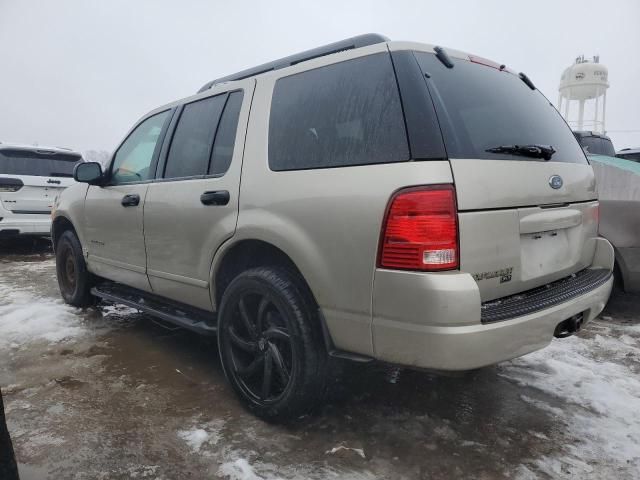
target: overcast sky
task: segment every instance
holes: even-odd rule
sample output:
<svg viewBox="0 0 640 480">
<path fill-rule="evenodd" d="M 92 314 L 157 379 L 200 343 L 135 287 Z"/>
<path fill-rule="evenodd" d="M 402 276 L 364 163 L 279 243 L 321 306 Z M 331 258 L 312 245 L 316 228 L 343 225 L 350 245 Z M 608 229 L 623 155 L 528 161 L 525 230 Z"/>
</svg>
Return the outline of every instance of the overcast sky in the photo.
<svg viewBox="0 0 640 480">
<path fill-rule="evenodd" d="M 206 81 L 263 62 L 354 35 L 376 31 L 396 40 L 412 40 L 459 49 L 501 62 L 515 70 L 526 72 L 544 94 L 556 103 L 560 74 L 580 53 L 590 57 L 596 53 L 609 69 L 610 88 L 607 99 L 607 127 L 617 149 L 640 145 L 640 0 L 598 1 L 405 1 L 369 2 L 324 0 L 311 2 L 256 1 L 66 0 L 0 0 L 0 141 L 71 147 L 83 151 L 91 149 L 113 150 L 137 118 L 157 106 L 196 92 Z"/>
</svg>

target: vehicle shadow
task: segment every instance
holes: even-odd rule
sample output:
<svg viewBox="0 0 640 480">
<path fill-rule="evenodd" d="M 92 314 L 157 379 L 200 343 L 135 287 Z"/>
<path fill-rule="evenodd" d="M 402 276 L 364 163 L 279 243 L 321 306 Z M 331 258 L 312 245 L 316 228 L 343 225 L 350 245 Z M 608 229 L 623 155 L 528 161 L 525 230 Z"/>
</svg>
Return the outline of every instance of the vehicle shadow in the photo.
<svg viewBox="0 0 640 480">
<path fill-rule="evenodd" d="M 0 238 L 0 259 L 5 258 L 15 260 L 19 259 L 18 257 L 45 257 L 52 254 L 52 247 L 50 239 L 43 237 L 20 237 Z"/>
</svg>

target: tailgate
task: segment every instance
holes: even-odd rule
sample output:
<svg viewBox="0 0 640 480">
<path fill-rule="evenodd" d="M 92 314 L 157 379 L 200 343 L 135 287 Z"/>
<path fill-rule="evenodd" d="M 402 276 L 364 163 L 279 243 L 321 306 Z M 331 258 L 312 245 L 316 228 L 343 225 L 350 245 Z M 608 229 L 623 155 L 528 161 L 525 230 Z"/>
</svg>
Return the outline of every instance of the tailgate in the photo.
<svg viewBox="0 0 640 480">
<path fill-rule="evenodd" d="M 553 163 L 515 162 L 510 166 L 500 161 L 482 162 L 462 160 L 451 160 L 459 205 L 460 269 L 471 274 L 478 284 L 483 302 L 537 287 L 572 274 L 589 266 L 593 257 L 598 226 L 598 203 L 595 199 L 595 187 L 590 166 Z M 554 175 L 561 175 L 565 184 L 557 190 L 550 188 L 548 179 Z M 482 172 L 473 167 L 482 163 Z"/>
<path fill-rule="evenodd" d="M 69 178 L 55 177 L 23 176 L 0 175 L 0 183 L 12 184 L 10 188 L 4 188 L 0 189 L 0 201 L 4 209 L 11 211 L 17 214 L 49 214 L 55 199 L 60 192 L 73 183 L 73 179 Z"/>
<path fill-rule="evenodd" d="M 459 217 L 460 269 L 471 274 L 478 284 L 483 302 L 538 287 L 562 278 L 591 265 L 597 236 L 598 208 L 596 185 L 593 171 L 570 129 L 550 102 L 527 80 L 497 63 L 470 56 L 466 59 L 456 56 L 449 66 L 430 52 L 416 52 L 415 56 L 421 68 L 437 114 L 453 175 L 457 197 Z"/>
<path fill-rule="evenodd" d="M 0 145 L 0 201 L 3 208 L 18 214 L 48 214 L 57 195 L 65 188 L 73 184 L 73 173 L 75 165 L 83 159 L 79 154 L 69 151 L 62 151 L 58 149 L 44 149 L 37 147 L 27 147 Z"/>
</svg>

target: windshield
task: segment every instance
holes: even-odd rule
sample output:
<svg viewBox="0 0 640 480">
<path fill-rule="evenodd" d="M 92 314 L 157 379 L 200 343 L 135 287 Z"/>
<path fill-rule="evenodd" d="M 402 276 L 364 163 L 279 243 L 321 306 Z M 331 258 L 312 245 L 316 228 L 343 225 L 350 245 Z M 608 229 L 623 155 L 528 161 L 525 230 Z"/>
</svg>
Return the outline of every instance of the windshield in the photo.
<svg viewBox="0 0 640 480">
<path fill-rule="evenodd" d="M 586 157 L 568 126 L 554 107 L 538 90 L 531 90 L 517 75 L 488 66 L 468 61 L 453 59 L 454 67 L 449 69 L 438 60 L 434 54 L 417 52 L 416 57 L 425 76 L 435 104 L 449 158 L 472 159 L 489 159 L 529 161 L 545 161 L 543 159 L 520 155 L 516 149 L 500 149 L 496 147 L 537 145 L 552 147 L 555 151 L 549 161 L 556 162 L 587 163 Z"/>
<path fill-rule="evenodd" d="M 581 145 L 587 154 L 598 155 L 602 155 L 614 157 L 616 156 L 614 147 L 611 141 L 607 138 L 596 136 L 580 136 L 579 141 Z"/>
<path fill-rule="evenodd" d="M 39 153 L 34 151 L 22 150 L 0 150 L 0 174 L 35 176 L 60 177 L 73 177 L 73 171 L 76 164 L 81 161 L 81 157 L 75 154 L 55 153 Z"/>
</svg>

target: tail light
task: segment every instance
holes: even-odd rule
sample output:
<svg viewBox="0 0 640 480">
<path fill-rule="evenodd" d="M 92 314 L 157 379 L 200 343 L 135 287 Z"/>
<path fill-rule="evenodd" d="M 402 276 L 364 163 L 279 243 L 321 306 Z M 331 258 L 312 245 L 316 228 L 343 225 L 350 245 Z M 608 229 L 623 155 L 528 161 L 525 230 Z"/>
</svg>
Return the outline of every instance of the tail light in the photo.
<svg viewBox="0 0 640 480">
<path fill-rule="evenodd" d="M 15 192 L 19 190 L 24 186 L 23 182 L 19 179 L 13 178 L 0 178 L 0 192 Z"/>
<path fill-rule="evenodd" d="M 383 224 L 378 266 L 384 268 L 427 271 L 438 271 L 456 269 L 459 265 L 458 227 L 454 185 L 436 185 L 434 186 L 417 187 L 399 191 L 391 198 Z"/>
</svg>

